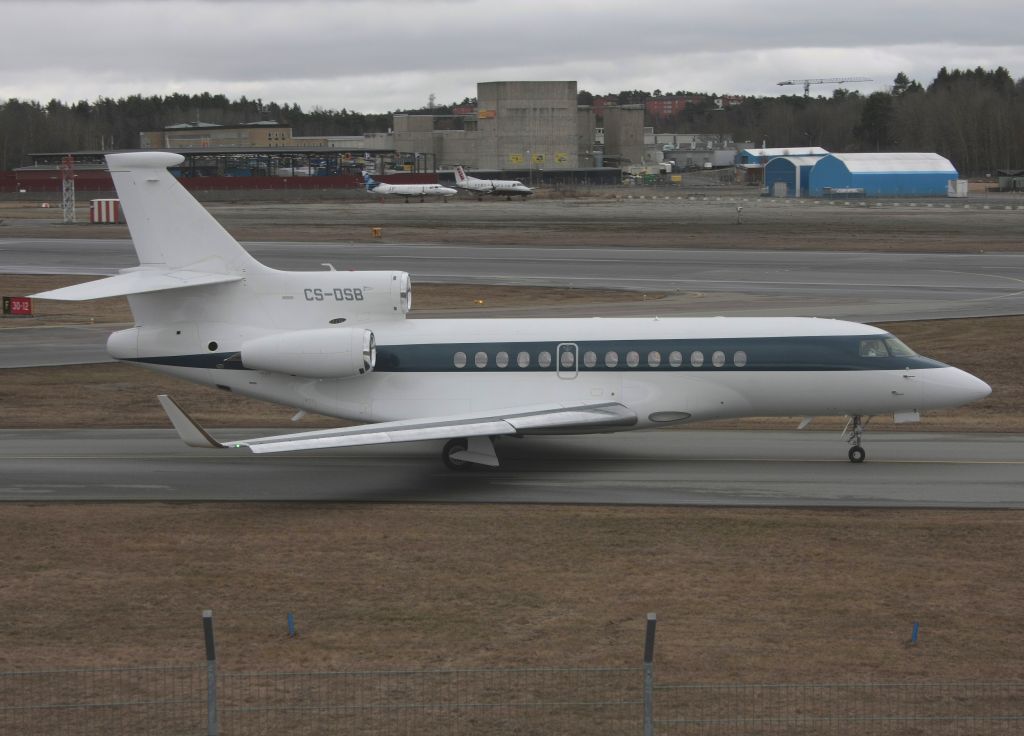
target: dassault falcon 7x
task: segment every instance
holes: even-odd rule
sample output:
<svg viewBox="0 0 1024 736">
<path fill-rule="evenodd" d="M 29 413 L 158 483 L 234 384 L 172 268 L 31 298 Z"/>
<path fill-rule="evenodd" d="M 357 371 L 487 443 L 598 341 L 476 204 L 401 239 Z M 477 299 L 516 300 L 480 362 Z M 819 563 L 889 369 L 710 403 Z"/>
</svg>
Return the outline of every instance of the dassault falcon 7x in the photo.
<svg viewBox="0 0 1024 736">
<path fill-rule="evenodd" d="M 406 319 L 411 305 L 410 275 L 399 271 L 340 271 L 294 272 L 271 269 L 254 260 L 167 171 L 183 157 L 165 152 L 115 153 L 106 157 L 141 265 L 113 276 L 36 295 L 39 299 L 80 300 L 127 295 L 136 325 L 111 334 L 106 347 L 112 357 L 235 393 L 366 424 L 233 441 L 228 446 L 261 453 L 423 440 L 446 440 L 441 458 L 452 468 L 469 464 L 498 465 L 493 440 L 503 436 L 608 432 L 677 425 L 704 420 L 754 416 L 846 415 L 850 461 L 862 462 L 864 418 L 891 413 L 897 422 L 918 420 L 920 410 L 957 406 L 989 395 L 990 387 L 971 374 L 918 355 L 893 335 L 872 326 L 819 318 L 656 318 Z M 184 442 L 197 447 L 224 448 L 169 397 L 161 395 L 161 403 Z"/>
<path fill-rule="evenodd" d="M 404 197 L 407 203 L 411 197 L 419 197 L 422 203 L 425 196 L 441 196 L 446 199 L 457 194 L 457 190 L 436 183 L 426 184 L 390 184 L 377 181 L 364 171 L 363 176 L 366 189 L 369 193 L 394 195 Z"/>
<path fill-rule="evenodd" d="M 455 168 L 456 187 L 473 192 L 481 199 L 484 194 L 496 196 L 504 196 L 509 199 L 513 196 L 527 197 L 533 194 L 533 190 L 517 180 L 481 179 L 467 175 L 461 165 Z"/>
</svg>

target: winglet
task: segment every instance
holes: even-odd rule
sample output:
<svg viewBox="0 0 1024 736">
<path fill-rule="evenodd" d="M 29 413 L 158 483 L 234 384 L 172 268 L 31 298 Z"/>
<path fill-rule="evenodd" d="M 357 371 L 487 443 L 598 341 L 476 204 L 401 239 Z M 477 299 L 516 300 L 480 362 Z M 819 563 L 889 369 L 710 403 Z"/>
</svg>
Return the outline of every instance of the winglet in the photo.
<svg viewBox="0 0 1024 736">
<path fill-rule="evenodd" d="M 193 447 L 208 448 L 224 448 L 225 446 L 215 440 L 201 427 L 171 398 L 167 395 L 158 395 L 158 399 L 179 436 L 186 444 Z"/>
</svg>

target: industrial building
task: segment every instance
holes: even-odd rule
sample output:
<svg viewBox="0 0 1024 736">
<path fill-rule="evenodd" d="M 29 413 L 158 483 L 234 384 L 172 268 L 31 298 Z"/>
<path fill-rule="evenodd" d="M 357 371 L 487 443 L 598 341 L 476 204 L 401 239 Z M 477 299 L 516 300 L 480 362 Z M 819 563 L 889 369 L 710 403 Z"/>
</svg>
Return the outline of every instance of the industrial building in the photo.
<svg viewBox="0 0 1024 736">
<path fill-rule="evenodd" d="M 855 193 L 867 196 L 946 196 L 950 182 L 959 179 L 958 173 L 949 160 L 935 153 L 852 153 L 848 154 L 829 154 L 818 161 L 810 171 L 809 180 L 809 195 L 814 196 L 826 196 L 831 193 Z"/>
<path fill-rule="evenodd" d="M 393 114 L 391 131 L 360 136 L 296 136 L 289 125 L 269 120 L 225 126 L 196 120 L 140 133 L 139 148 L 183 153 L 187 161 L 178 173 L 184 178 L 240 178 L 357 177 L 361 169 L 384 175 L 392 172 L 446 179 L 457 165 L 498 178 L 515 178 L 538 183 L 567 184 L 621 181 L 621 171 L 640 172 L 694 169 L 727 165 L 732 153 L 729 134 L 656 134 L 644 125 L 644 105 L 615 105 L 602 101 L 603 127 L 598 129 L 598 106 L 579 105 L 576 81 L 505 81 L 477 83 L 477 104 L 461 106 L 448 114 Z M 75 151 L 75 159 L 80 168 L 103 165 L 103 151 Z M 52 169 L 65 154 L 33 154 L 34 170 Z"/>
</svg>

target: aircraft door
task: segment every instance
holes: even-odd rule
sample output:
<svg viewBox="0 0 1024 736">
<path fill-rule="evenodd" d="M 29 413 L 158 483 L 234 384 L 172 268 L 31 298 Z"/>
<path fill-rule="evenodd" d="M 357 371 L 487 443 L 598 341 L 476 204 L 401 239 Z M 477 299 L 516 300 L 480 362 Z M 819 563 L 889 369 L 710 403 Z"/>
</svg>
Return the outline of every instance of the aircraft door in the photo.
<svg viewBox="0 0 1024 736">
<path fill-rule="evenodd" d="M 578 373 L 578 346 L 574 343 L 562 343 L 557 346 L 557 373 L 559 378 L 566 379 L 573 379 L 577 377 Z"/>
</svg>

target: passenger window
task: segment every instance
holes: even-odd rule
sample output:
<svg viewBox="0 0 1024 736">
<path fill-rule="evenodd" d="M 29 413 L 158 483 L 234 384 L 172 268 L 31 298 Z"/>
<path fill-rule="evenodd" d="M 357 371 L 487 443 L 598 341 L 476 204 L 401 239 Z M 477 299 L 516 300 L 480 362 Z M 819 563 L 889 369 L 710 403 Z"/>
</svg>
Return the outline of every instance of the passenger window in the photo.
<svg viewBox="0 0 1024 736">
<path fill-rule="evenodd" d="M 639 355 L 637 351 L 629 351 L 626 355 L 626 364 L 631 368 L 636 368 L 639 364 Z"/>
<path fill-rule="evenodd" d="M 672 351 L 669 356 L 669 362 L 670 366 L 674 368 L 678 368 L 682 365 L 683 359 L 682 353 L 679 351 Z"/>
<path fill-rule="evenodd" d="M 734 353 L 733 360 L 734 365 L 741 368 L 747 366 L 748 359 L 747 354 L 742 350 Z"/>
<path fill-rule="evenodd" d="M 506 368 L 509 363 L 509 353 L 505 351 L 501 351 L 496 354 L 495 359 L 495 363 L 498 368 Z"/>
<path fill-rule="evenodd" d="M 475 354 L 475 366 L 482 369 L 486 367 L 488 362 L 488 356 L 486 352 L 480 351 Z"/>
<path fill-rule="evenodd" d="M 695 368 L 699 368 L 703 366 L 704 362 L 704 354 L 700 351 L 693 351 L 690 357 L 690 361 L 691 365 Z"/>
<path fill-rule="evenodd" d="M 656 351 L 650 351 L 647 356 L 647 360 L 648 366 L 653 368 L 659 366 L 661 362 L 661 357 L 660 352 Z"/>
<path fill-rule="evenodd" d="M 725 355 L 723 351 L 715 351 L 712 356 L 712 364 L 717 368 L 723 367 L 725 363 Z"/>
<path fill-rule="evenodd" d="M 859 353 L 861 357 L 888 357 L 888 353 L 883 339 L 862 339 L 860 343 Z"/>
<path fill-rule="evenodd" d="M 584 365 L 588 368 L 592 368 L 596 366 L 597 360 L 596 352 L 588 351 L 584 353 L 583 361 Z"/>
<path fill-rule="evenodd" d="M 604 359 L 606 367 L 613 368 L 617 366 L 618 362 L 618 356 L 617 352 L 613 351 L 609 351 L 605 353 Z"/>
<path fill-rule="evenodd" d="M 525 351 L 520 351 L 517 356 L 517 364 L 519 368 L 525 368 L 529 367 L 530 363 L 530 354 Z"/>
<path fill-rule="evenodd" d="M 550 352 L 546 351 L 541 351 L 538 355 L 538 363 L 539 367 L 544 368 L 549 368 L 552 363 L 552 357 Z"/>
<path fill-rule="evenodd" d="M 453 359 L 453 363 L 455 367 L 460 369 L 465 367 L 467 363 L 467 356 L 465 352 L 458 351 L 454 354 Z"/>
<path fill-rule="evenodd" d="M 574 364 L 574 353 L 570 350 L 564 350 L 560 355 L 560 364 L 562 368 L 572 368 Z"/>
</svg>

